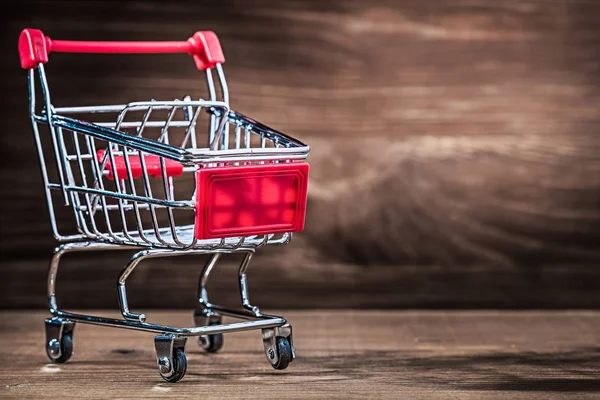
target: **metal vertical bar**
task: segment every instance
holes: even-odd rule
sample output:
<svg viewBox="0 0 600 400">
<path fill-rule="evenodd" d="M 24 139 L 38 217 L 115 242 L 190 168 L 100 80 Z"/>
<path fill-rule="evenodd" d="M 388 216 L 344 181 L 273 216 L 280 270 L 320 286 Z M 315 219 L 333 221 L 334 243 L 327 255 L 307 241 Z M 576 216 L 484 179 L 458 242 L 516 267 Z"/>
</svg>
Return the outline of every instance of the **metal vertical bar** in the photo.
<svg viewBox="0 0 600 400">
<path fill-rule="evenodd" d="M 250 133 L 248 129 L 246 127 L 244 130 L 244 144 L 245 148 L 250 149 L 251 147 Z"/>
<path fill-rule="evenodd" d="M 216 95 L 214 83 L 211 70 L 209 67 L 206 71 L 206 78 L 210 101 L 216 101 Z M 216 118 L 215 114 L 211 112 L 210 119 L 208 146 L 210 147 L 214 140 L 216 125 Z M 215 150 L 217 149 L 212 149 Z"/>
<path fill-rule="evenodd" d="M 241 127 L 240 125 L 236 125 L 235 134 L 235 147 L 236 149 L 240 149 L 240 144 L 241 146 L 240 139 Z"/>
<path fill-rule="evenodd" d="M 142 137 L 145 126 L 149 119 L 152 112 L 153 112 L 153 108 L 151 105 L 146 112 L 144 114 L 142 121 L 140 121 L 140 124 L 136 130 L 137 130 L 136 134 L 138 137 Z"/>
<path fill-rule="evenodd" d="M 152 242 L 148 240 L 144 234 L 143 230 L 143 226 L 141 216 L 139 210 L 138 202 L 133 200 L 134 215 L 136 219 L 137 230 L 140 237 L 143 241 L 149 244 L 152 244 Z M 123 156 L 129 183 L 132 195 L 136 195 L 135 184 L 132 173 L 127 148 L 124 148 Z"/>
<path fill-rule="evenodd" d="M 224 74 L 221 64 L 216 64 L 215 68 L 217 72 L 218 81 L 221 88 L 222 101 L 227 105 L 227 108 L 229 108 L 229 96 L 227 83 Z M 222 149 L 229 149 L 229 124 L 225 122 L 224 129 L 222 136 Z M 227 122 L 227 118 L 228 120 L 227 111 L 222 116 Z"/>
<path fill-rule="evenodd" d="M 181 148 L 185 148 L 187 145 L 189 139 L 192 148 L 197 148 L 197 144 L 196 129 L 197 120 L 202 109 L 202 106 L 197 106 L 195 113 L 192 106 L 183 107 L 186 117 L 189 121 L 189 122 L 186 134 L 180 145 Z"/>
<path fill-rule="evenodd" d="M 169 125 L 173 118 L 179 106 L 173 106 L 170 110 L 161 131 L 158 142 L 163 142 L 169 145 Z M 151 217 L 156 238 L 160 242 L 166 246 L 171 246 L 171 244 L 165 241 L 160 234 L 160 229 L 154 205 L 148 204 L 149 209 L 151 213 Z M 147 197 L 152 198 L 153 196 L 150 183 L 144 156 L 140 153 L 139 155 L 141 164 L 145 192 Z M 166 168 L 164 158 L 160 156 L 159 160 L 161 168 L 161 173 L 163 177 L 163 183 L 166 183 Z M 173 238 L 175 241 L 176 233 L 172 228 Z M 168 199 L 168 194 L 166 190 L 165 195 Z M 169 222 L 171 222 L 170 218 Z"/>
<path fill-rule="evenodd" d="M 235 147 L 236 149 L 240 149 L 241 145 L 241 126 L 238 124 L 236 124 L 235 131 Z M 238 162 L 236 162 L 232 165 L 238 166 L 241 164 Z"/>
<path fill-rule="evenodd" d="M 74 131 L 72 131 L 72 135 L 73 139 L 76 156 L 76 159 L 82 182 L 82 186 L 88 188 L 87 179 L 81 155 L 81 150 L 80 148 L 78 134 Z M 87 212 L 90 218 L 90 221 L 94 234 L 98 236 L 102 236 L 96 225 L 94 216 L 91 211 L 91 202 L 89 193 L 84 193 L 84 197 L 87 209 Z M 82 228 L 89 232 L 85 224 Z M 82 214 L 82 210 L 78 211 Z M 85 220 L 82 215 L 82 220 Z"/>
<path fill-rule="evenodd" d="M 50 182 L 49 181 L 44 152 L 39 132 L 38 123 L 36 120 L 36 114 L 35 107 L 36 103 L 35 86 L 35 71 L 31 68 L 28 75 L 29 93 L 29 110 L 33 131 L 35 143 L 38 155 L 39 164 L 45 191 L 47 206 L 50 218 L 50 222 L 53 235 L 57 240 L 61 240 L 63 236 L 59 233 L 54 208 L 54 204 L 51 191 L 49 187 Z M 47 122 L 49 125 L 50 121 Z"/>
<path fill-rule="evenodd" d="M 137 230 L 142 240 L 149 244 L 153 244 L 145 235 L 143 231 L 143 223 L 139 209 L 138 201 L 133 201 L 134 214 L 137 222 Z M 136 195 L 135 183 L 131 169 L 131 165 L 129 159 L 128 149 L 123 145 L 123 155 L 130 187 L 132 194 Z M 149 106 L 144 115 L 137 129 L 137 135 L 142 136 L 146 124 L 153 110 L 153 106 Z M 125 113 L 122 112 L 116 124 L 116 129 L 118 129 L 124 118 Z M 137 153 L 141 156 L 141 153 Z"/>
<path fill-rule="evenodd" d="M 103 189 L 102 178 L 103 180 L 102 172 L 105 168 L 109 156 L 108 152 L 105 152 L 102 160 L 99 166 L 99 170 L 100 174 L 96 176 L 92 186 L 93 188 L 97 188 L 99 184 Z M 126 105 L 120 112 L 115 123 L 114 130 L 119 130 L 122 123 L 129 108 Z M 94 213 L 100 196 L 95 194 L 92 198 L 93 200 L 93 208 L 92 213 Z M 107 143 L 107 147 L 111 147 L 111 142 Z M 94 146 L 94 154 L 96 154 L 95 145 Z M 94 143 L 92 140 L 92 144 Z"/>
<path fill-rule="evenodd" d="M 144 190 L 146 197 L 153 198 L 151 186 L 150 185 L 149 178 L 145 161 L 145 158 L 142 152 L 138 152 L 139 157 L 142 171 L 142 178 Z M 160 234 L 158 222 L 153 204 L 149 203 L 148 204 L 151 216 L 152 226 L 157 240 L 161 243 L 166 246 L 170 246 L 171 245 L 163 240 Z"/>
<path fill-rule="evenodd" d="M 244 130 L 244 145 L 246 149 L 250 149 L 251 147 L 251 140 L 250 133 L 247 127 L 245 127 Z M 248 165 L 251 163 L 247 161 L 248 162 L 244 162 L 243 165 Z"/>
<path fill-rule="evenodd" d="M 102 208 L 107 228 L 109 234 L 114 240 L 119 241 L 119 239 L 113 231 L 111 221 L 110 223 L 109 213 L 107 208 L 105 196 L 100 196 L 101 200 Z M 120 187 L 116 170 L 116 165 L 115 161 L 111 142 L 108 142 L 106 150 L 107 150 L 112 165 L 115 187 L 118 193 L 120 193 Z M 120 199 L 117 201 L 121 201 Z"/>
<path fill-rule="evenodd" d="M 217 73 L 221 88 L 223 101 L 229 108 L 229 95 L 228 88 L 223 69 L 222 64 L 218 63 L 220 64 L 216 64 L 216 67 Z"/>
<path fill-rule="evenodd" d="M 174 183 L 172 177 L 167 175 L 165 159 L 161 156 L 159 159 L 160 163 L 164 194 L 167 200 L 174 200 Z M 167 212 L 169 227 L 173 240 L 173 242 L 181 246 L 186 246 L 186 244 L 180 241 L 177 234 L 173 211 L 171 207 L 167 207 Z M 189 124 L 187 135 L 192 131 L 193 144 L 195 142 L 195 134 L 191 123 Z M 184 114 L 187 119 L 192 118 L 192 115 L 188 111 L 188 107 L 183 107 Z M 164 136 L 164 143 L 169 144 L 170 140 L 168 134 Z M 167 123 L 172 119 L 168 118 Z M 189 96 L 185 98 L 189 100 Z M 167 125 L 165 125 L 166 129 Z"/>
<path fill-rule="evenodd" d="M 104 196 L 96 196 L 93 201 L 92 208 L 89 212 L 90 212 L 90 218 L 94 218 L 94 216 L 98 201 L 101 203 L 106 220 L 108 217 L 106 203 Z M 102 170 L 99 165 L 96 157 L 92 157 L 93 162 L 92 165 L 93 165 L 96 177 L 95 182 L 100 186 L 101 190 L 105 190 L 104 185 L 102 179 Z M 96 149 L 95 144 L 93 139 L 87 135 L 85 135 L 88 149 L 92 155 L 96 154 Z M 109 238 L 103 234 L 102 237 Z"/>
<path fill-rule="evenodd" d="M 126 218 L 124 206 L 128 205 L 127 200 L 119 198 L 117 200 L 117 204 L 119 211 L 120 220 L 123 227 L 123 234 L 126 239 L 132 242 L 135 240 L 129 235 L 129 231 Z M 115 182 L 117 188 L 117 192 L 127 194 L 125 179 L 117 175 L 116 171 L 116 167 L 113 162 L 113 178 Z M 126 147 L 122 145 L 123 153 L 127 151 Z M 118 151 L 118 145 L 117 148 Z"/>
<path fill-rule="evenodd" d="M 168 133 L 169 135 L 169 125 L 173 118 L 176 112 L 178 107 L 177 106 L 173 106 L 169 112 L 162 128 L 161 127 L 161 132 L 159 137 L 156 141 L 161 142 L 168 144 L 169 142 Z"/>
<path fill-rule="evenodd" d="M 183 107 L 184 116 L 190 123 L 188 126 L 185 136 L 180 147 L 185 148 L 189 137 L 189 139 L 191 148 L 197 148 L 196 134 L 195 129 L 195 123 L 196 122 L 192 123 L 192 119 L 196 120 L 192 116 L 194 115 L 194 111 L 193 107 L 188 105 Z M 186 96 L 184 99 L 184 102 L 188 102 L 192 100 L 190 96 Z"/>
<path fill-rule="evenodd" d="M 93 237 L 87 228 L 85 218 L 81 210 L 80 194 L 78 192 L 70 190 L 68 194 L 70 199 L 75 218 L 77 222 L 78 231 L 82 233 L 89 234 Z M 64 168 L 67 184 L 70 187 L 78 187 L 69 160 L 70 155 L 66 150 L 66 146 L 64 140 L 64 136 L 62 127 L 55 127 L 61 148 L 64 150 Z"/>
<path fill-rule="evenodd" d="M 177 244 L 181 246 L 185 246 L 185 244 L 179 240 L 177 233 L 176 228 L 173 212 L 171 207 L 167 207 L 167 212 L 169 224 L 169 228 L 173 238 L 173 241 Z M 173 200 L 170 197 L 168 180 L 167 176 L 165 163 L 164 158 L 160 157 L 161 172 L 162 176 L 164 193 L 167 200 Z"/>
<path fill-rule="evenodd" d="M 51 139 L 55 150 L 54 153 L 61 188 L 65 205 L 69 206 L 69 200 L 65 188 L 65 184 L 62 165 L 61 158 L 65 158 L 63 148 L 60 147 L 57 142 L 57 135 L 54 127 L 52 123 L 52 116 L 53 114 L 51 101 L 44 67 L 41 62 L 38 67 L 38 73 L 40 77 L 42 93 L 45 101 L 45 108 L 48 125 L 51 135 Z"/>
</svg>

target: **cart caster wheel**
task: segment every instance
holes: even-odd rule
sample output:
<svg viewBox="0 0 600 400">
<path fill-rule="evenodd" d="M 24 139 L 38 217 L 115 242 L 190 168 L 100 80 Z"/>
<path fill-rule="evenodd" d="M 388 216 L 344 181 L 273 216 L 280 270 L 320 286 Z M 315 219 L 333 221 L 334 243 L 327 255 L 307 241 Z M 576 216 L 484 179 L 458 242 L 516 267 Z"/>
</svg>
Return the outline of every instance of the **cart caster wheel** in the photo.
<svg viewBox="0 0 600 400">
<path fill-rule="evenodd" d="M 263 343 L 266 356 L 271 365 L 274 369 L 281 370 L 288 368 L 289 364 L 295 359 L 295 353 L 292 336 L 292 328 L 290 324 L 286 324 L 279 327 L 263 329 L 262 332 Z"/>
<path fill-rule="evenodd" d="M 70 359 L 73 353 L 73 345 L 72 338 L 71 334 L 64 334 L 61 340 L 55 339 L 51 339 L 46 345 L 46 352 L 48 357 L 52 362 L 57 363 L 64 363 Z"/>
<path fill-rule="evenodd" d="M 218 334 L 201 336 L 197 339 L 200 345 L 206 352 L 212 353 L 216 353 L 223 347 L 224 341 L 224 335 L 221 333 Z"/>
<path fill-rule="evenodd" d="M 159 372 L 162 378 L 166 381 L 170 383 L 174 383 L 179 381 L 185 376 L 187 369 L 187 359 L 183 350 L 179 349 L 175 349 L 172 356 L 173 361 L 171 367 L 167 358 L 161 358 L 159 361 Z"/>
<path fill-rule="evenodd" d="M 273 352 L 272 348 L 267 354 L 267 358 L 268 357 L 271 364 L 274 369 L 281 370 L 288 368 L 289 364 L 292 360 L 292 349 L 289 339 L 280 336 L 277 340 L 277 358 Z"/>
<path fill-rule="evenodd" d="M 201 348 L 202 348 L 209 353 L 215 353 L 222 349 L 224 342 L 224 337 L 223 333 L 217 333 L 219 334 L 203 335 L 198 337 L 198 342 Z M 219 314 L 206 310 L 197 310 L 194 314 L 194 318 L 196 326 L 207 326 L 220 325 L 222 322 L 222 318 Z"/>
<path fill-rule="evenodd" d="M 46 325 L 46 352 L 49 359 L 55 363 L 64 363 L 70 359 L 73 353 L 73 331 L 75 324 L 72 322 L 53 318 L 45 321 Z"/>
<path fill-rule="evenodd" d="M 179 337 L 168 334 L 165 334 L 154 337 L 157 359 L 158 369 L 161 376 L 164 380 L 170 383 L 174 383 L 180 381 L 184 376 L 187 370 L 187 359 L 184 352 L 186 341 L 186 337 Z"/>
</svg>

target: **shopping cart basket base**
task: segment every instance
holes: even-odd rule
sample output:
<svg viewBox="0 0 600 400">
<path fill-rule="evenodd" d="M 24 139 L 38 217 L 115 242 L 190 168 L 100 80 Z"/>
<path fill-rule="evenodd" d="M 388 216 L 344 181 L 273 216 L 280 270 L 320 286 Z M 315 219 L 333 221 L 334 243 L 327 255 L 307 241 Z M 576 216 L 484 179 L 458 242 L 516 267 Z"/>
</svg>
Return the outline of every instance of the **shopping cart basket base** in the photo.
<svg viewBox="0 0 600 400">
<path fill-rule="evenodd" d="M 207 253 L 207 250 L 142 250 L 134 254 L 118 278 L 120 309 L 123 319 L 73 313 L 59 308 L 55 290 L 60 260 L 65 254 L 73 252 L 102 250 L 109 248 L 125 250 L 132 247 L 90 242 L 64 243 L 57 248 L 51 261 L 48 276 L 48 287 L 50 310 L 54 317 L 46 320 L 46 349 L 49 359 L 56 363 L 64 363 L 73 355 L 73 334 L 76 323 L 83 323 L 154 332 L 158 334 L 155 338 L 157 362 L 160 375 L 168 382 L 175 383 L 184 377 L 187 367 L 187 360 L 185 356 L 185 345 L 188 337 L 196 336 L 201 347 L 209 353 L 218 352 L 223 346 L 225 333 L 260 329 L 266 358 L 273 368 L 279 370 L 286 369 L 296 356 L 293 344 L 292 326 L 282 317 L 262 313 L 259 308 L 250 302 L 247 281 L 247 269 L 254 251 L 249 249 L 235 249 L 245 254 L 238 269 L 241 309 L 234 309 L 210 303 L 208 296 L 207 283 L 210 273 L 222 256 L 222 253 L 211 253 L 200 275 L 198 288 L 199 306 L 193 313 L 194 327 L 175 327 L 148 322 L 147 315 L 129 312 L 125 280 L 143 259 L 166 255 L 170 256 L 187 255 L 193 253 Z M 223 323 L 222 315 L 236 318 L 235 322 Z"/>
</svg>

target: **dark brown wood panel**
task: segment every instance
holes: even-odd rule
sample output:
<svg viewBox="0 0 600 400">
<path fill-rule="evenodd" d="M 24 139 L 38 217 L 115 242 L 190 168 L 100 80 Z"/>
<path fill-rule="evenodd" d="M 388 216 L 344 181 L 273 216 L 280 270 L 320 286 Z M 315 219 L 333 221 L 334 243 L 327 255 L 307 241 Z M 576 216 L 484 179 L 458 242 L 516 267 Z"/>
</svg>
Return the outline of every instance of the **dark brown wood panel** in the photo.
<svg viewBox="0 0 600 400">
<path fill-rule="evenodd" d="M 13 307 L 41 307 L 45 302 L 44 278 L 47 261 L 53 247 L 27 112 L 26 78 L 18 63 L 16 40 L 22 27 L 38 27 L 54 38 L 101 40 L 180 40 L 198 29 L 214 29 L 223 40 L 233 108 L 312 144 L 308 226 L 286 249 L 270 249 L 257 257 L 251 282 L 258 300 L 269 306 L 294 307 L 390 306 L 394 307 L 600 307 L 600 67 L 600 2 L 579 0 L 541 1 L 443 0 L 411 1 L 237 1 L 217 2 L 114 2 L 92 1 L 13 2 L 3 9 L 0 69 L 0 107 L 4 131 L 0 138 L 0 240 L 2 305 Z M 61 105 L 115 103 L 154 98 L 169 99 L 202 91 L 202 79 L 186 56 L 112 56 L 56 55 L 47 66 L 54 102 Z M 198 260 L 150 262 L 136 273 L 131 291 L 142 305 L 175 307 L 193 304 Z M 59 285 L 65 304 L 104 307 L 115 305 L 114 280 L 126 257 L 106 254 L 85 257 L 65 269 Z M 234 277 L 222 275 L 212 285 L 228 301 L 234 301 Z M 168 305 L 158 299 L 155 292 L 169 292 Z M 68 223 L 72 214 L 66 209 L 60 220 Z"/>
<path fill-rule="evenodd" d="M 267 361 L 258 332 L 245 332 L 226 335 L 224 349 L 218 354 L 204 354 L 192 338 L 187 343 L 188 368 L 186 376 L 177 384 L 164 383 L 157 372 L 152 334 L 79 324 L 74 330 L 74 357 L 64 365 L 49 364 L 44 349 L 43 312 L 4 312 L 0 324 L 3 340 L 0 346 L 0 396 L 5 399 L 54 398 L 199 398 L 299 398 L 303 399 L 348 398 L 488 399 L 588 399 L 597 398 L 600 387 L 600 315 L 596 312 L 417 312 L 304 311 L 283 313 L 293 325 L 297 358 L 286 371 L 274 371 Z M 190 314 L 178 310 L 147 314 L 155 322 L 184 325 L 191 322 Z"/>
</svg>

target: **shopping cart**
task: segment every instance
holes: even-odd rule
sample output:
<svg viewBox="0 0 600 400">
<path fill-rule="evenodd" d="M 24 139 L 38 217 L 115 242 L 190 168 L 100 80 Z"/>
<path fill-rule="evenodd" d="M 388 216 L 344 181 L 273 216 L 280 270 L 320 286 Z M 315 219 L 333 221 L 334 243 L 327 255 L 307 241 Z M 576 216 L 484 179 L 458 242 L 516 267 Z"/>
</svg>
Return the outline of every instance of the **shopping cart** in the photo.
<svg viewBox="0 0 600 400">
<path fill-rule="evenodd" d="M 309 146 L 230 109 L 226 82 L 222 67 L 224 57 L 217 37 L 212 31 L 199 31 L 183 42 L 88 42 L 52 40 L 39 30 L 24 29 L 18 43 L 21 66 L 28 71 L 30 104 L 29 109 L 53 234 L 59 242 L 50 263 L 47 283 L 51 318 L 45 320 L 47 356 L 55 363 L 65 363 L 73 353 L 73 333 L 76 322 L 155 332 L 155 346 L 159 373 L 167 382 L 177 382 L 186 374 L 187 364 L 184 350 L 187 337 L 195 336 L 206 351 L 215 352 L 223 347 L 223 333 L 260 329 L 267 359 L 275 369 L 285 369 L 295 356 L 291 326 L 284 318 L 265 314 L 250 302 L 246 272 L 253 254 L 260 246 L 288 244 L 294 232 L 303 230 L 307 195 Z M 44 66 L 50 53 L 187 53 L 193 56 L 197 68 L 206 72 L 207 99 L 194 100 L 189 96 L 171 101 L 144 101 L 118 105 L 66 107 L 53 107 Z M 194 327 L 174 327 L 147 322 L 144 314 L 132 312 L 127 305 L 126 280 L 141 261 L 152 258 L 191 255 L 210 255 L 200 276 L 198 292 L 199 305 L 194 314 Z M 135 249 L 135 253 L 118 277 L 118 296 L 122 319 L 73 313 L 59 309 L 55 289 L 59 261 L 65 253 L 114 249 Z M 209 302 L 206 286 L 209 275 L 223 254 L 243 253 L 238 275 L 242 309 L 229 309 Z M 72 212 L 70 232 L 60 214 L 65 210 Z M 222 315 L 236 317 L 236 322 L 223 324 Z"/>
</svg>

